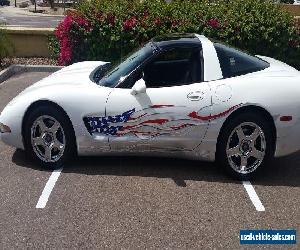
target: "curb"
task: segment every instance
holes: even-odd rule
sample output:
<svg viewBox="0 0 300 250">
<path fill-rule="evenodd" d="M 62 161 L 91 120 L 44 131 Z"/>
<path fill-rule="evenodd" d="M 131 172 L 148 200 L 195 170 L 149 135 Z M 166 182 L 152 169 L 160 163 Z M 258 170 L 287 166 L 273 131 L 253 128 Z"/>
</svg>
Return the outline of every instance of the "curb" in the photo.
<svg viewBox="0 0 300 250">
<path fill-rule="evenodd" d="M 27 72 L 55 72 L 63 68 L 62 66 L 41 65 L 40 65 L 12 65 L 6 69 L 2 70 L 0 73 L 0 84 L 8 79 L 12 76 L 18 73 Z"/>
<path fill-rule="evenodd" d="M 30 12 L 29 10 L 31 9 L 27 8 L 21 8 L 21 9 L 17 7 L 11 6 L 6 6 L 8 7 L 4 7 L 2 10 L 6 10 L 7 13 L 20 15 L 25 16 L 30 16 L 47 17 L 54 17 L 63 18 L 64 16 L 64 15 L 46 14 Z M 0 12 L 1 14 L 1 9 L 0 8 Z M 33 8 L 32 5 L 31 7 Z"/>
<path fill-rule="evenodd" d="M 7 33 L 12 34 L 37 35 L 51 35 L 54 33 L 55 29 L 56 28 L 39 28 L 25 27 L 17 26 L 19 27 L 11 26 L 0 26 L 0 30 L 5 30 Z"/>
<path fill-rule="evenodd" d="M 29 9 L 27 14 L 27 12 L 21 13 L 17 13 L 24 16 L 30 16 L 45 17 L 52 17 L 56 18 L 54 17 L 61 18 L 62 18 L 66 15 L 62 15 L 46 14 L 38 13 L 30 12 L 30 11 Z"/>
</svg>

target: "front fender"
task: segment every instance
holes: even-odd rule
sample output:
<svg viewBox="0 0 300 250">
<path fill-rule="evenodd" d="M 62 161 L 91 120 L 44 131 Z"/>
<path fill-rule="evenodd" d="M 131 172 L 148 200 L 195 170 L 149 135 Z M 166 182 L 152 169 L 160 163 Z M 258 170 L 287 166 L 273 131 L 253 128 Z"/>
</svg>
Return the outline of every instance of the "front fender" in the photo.
<svg viewBox="0 0 300 250">
<path fill-rule="evenodd" d="M 57 84 L 53 85 L 50 84 L 36 88 L 30 88 L 30 87 L 21 93 L 8 104 L 1 113 L 0 117 L 0 121 L 11 128 L 11 133 L 2 134 L 1 139 L 4 143 L 14 147 L 24 149 L 22 134 L 22 126 L 24 117 L 26 112 L 31 105 L 39 101 L 47 101 L 55 103 L 65 111 L 69 117 L 72 123 L 75 132 L 76 138 L 90 136 L 83 123 L 83 117 L 86 115 L 95 113 L 101 115 L 105 115 L 105 104 L 108 96 L 112 89 L 110 88 L 102 87 L 95 84 L 69 85 L 64 84 L 58 85 Z"/>
</svg>

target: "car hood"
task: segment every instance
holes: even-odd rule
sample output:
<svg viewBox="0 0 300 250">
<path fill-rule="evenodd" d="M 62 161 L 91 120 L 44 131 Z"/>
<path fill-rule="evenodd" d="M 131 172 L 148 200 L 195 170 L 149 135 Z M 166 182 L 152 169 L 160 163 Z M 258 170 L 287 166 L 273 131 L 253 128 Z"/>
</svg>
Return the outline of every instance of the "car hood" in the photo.
<svg viewBox="0 0 300 250">
<path fill-rule="evenodd" d="M 97 86 L 95 82 L 92 81 L 90 77 L 93 71 L 104 65 L 108 63 L 103 61 L 86 61 L 84 62 L 79 62 L 63 68 L 58 71 L 39 81 L 28 87 L 24 90 L 18 95 L 10 101 L 11 102 L 7 105 L 11 105 L 17 101 L 21 97 L 31 92 L 37 91 L 43 88 L 42 92 L 49 91 L 55 91 L 61 88 L 65 89 L 66 85 L 69 86 L 73 86 L 84 87 L 92 84 Z"/>
<path fill-rule="evenodd" d="M 98 61 L 85 61 L 83 62 L 75 63 L 69 66 L 65 67 L 58 71 L 52 74 L 38 82 L 28 88 L 32 90 L 33 88 L 42 87 L 46 86 L 59 84 L 60 85 L 69 85 L 96 84 L 92 81 L 91 76 L 93 71 L 98 68 L 110 62 Z"/>
</svg>

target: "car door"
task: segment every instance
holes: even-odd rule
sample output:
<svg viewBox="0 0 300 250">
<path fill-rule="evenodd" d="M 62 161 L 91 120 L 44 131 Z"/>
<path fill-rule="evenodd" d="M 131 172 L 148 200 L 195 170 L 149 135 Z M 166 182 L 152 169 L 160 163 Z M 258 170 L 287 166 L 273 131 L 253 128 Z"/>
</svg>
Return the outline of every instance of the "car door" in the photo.
<svg viewBox="0 0 300 250">
<path fill-rule="evenodd" d="M 108 99 L 106 111 L 108 116 L 117 118 L 120 122 L 115 124 L 117 128 L 116 132 L 109 137 L 109 142 L 112 150 L 121 151 L 126 151 L 169 150 L 191 150 L 201 143 L 207 129 L 211 110 L 211 97 L 209 85 L 206 83 L 197 83 L 189 85 L 160 88 L 147 88 L 145 93 L 132 94 L 130 89 L 122 89 L 116 88 L 110 95 Z"/>
<path fill-rule="evenodd" d="M 108 116 L 114 117 L 118 117 L 119 123 L 115 123 L 116 128 L 116 132 L 109 137 L 109 142 L 112 150 L 117 151 L 142 151 L 157 150 L 161 151 L 192 150 L 201 143 L 207 129 L 211 112 L 211 93 L 208 83 L 201 82 L 200 76 L 193 80 L 188 76 L 187 72 L 196 66 L 200 67 L 195 69 L 201 71 L 201 64 L 194 65 L 190 64 L 190 59 L 194 60 L 192 54 L 187 51 L 181 52 L 177 49 L 170 51 L 166 51 L 150 64 L 143 68 L 144 78 L 143 83 L 147 85 L 145 91 L 134 94 L 130 88 L 115 88 L 111 93 L 107 101 L 106 112 Z M 197 49 L 198 56 L 200 57 L 200 53 Z"/>
</svg>

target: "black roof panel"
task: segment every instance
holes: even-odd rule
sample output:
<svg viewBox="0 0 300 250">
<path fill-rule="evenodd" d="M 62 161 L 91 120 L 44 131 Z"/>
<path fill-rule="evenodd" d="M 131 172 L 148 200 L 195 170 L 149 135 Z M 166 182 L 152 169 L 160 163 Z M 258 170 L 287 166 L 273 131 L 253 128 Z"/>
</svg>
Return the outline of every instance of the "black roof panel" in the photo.
<svg viewBox="0 0 300 250">
<path fill-rule="evenodd" d="M 195 35 L 196 34 L 191 34 L 187 33 L 183 34 L 182 33 L 176 34 L 177 33 L 173 34 L 172 34 L 161 36 L 156 37 L 151 40 L 157 47 L 164 49 L 164 48 L 177 47 L 186 47 L 184 46 L 193 47 L 199 47 L 201 46 L 201 42 L 200 41 Z"/>
</svg>

